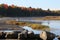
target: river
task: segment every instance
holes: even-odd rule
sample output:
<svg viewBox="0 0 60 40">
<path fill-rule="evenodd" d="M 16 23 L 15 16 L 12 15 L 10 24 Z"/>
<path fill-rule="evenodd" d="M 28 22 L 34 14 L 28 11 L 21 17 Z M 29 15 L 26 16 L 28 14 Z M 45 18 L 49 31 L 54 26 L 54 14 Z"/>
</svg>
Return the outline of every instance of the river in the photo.
<svg viewBox="0 0 60 40">
<path fill-rule="evenodd" d="M 49 26 L 51 30 L 49 31 L 57 35 L 60 35 L 60 20 L 34 20 L 35 17 L 22 17 L 20 18 L 2 18 L 5 20 L 9 19 L 7 20 L 15 19 L 13 20 L 18 19 L 20 20 L 18 21 L 24 21 L 31 22 L 40 23 L 41 21 L 42 25 L 48 25 Z M 31 28 L 27 26 L 22 27 L 27 30 L 32 31 L 36 34 L 40 34 L 42 30 L 34 30 Z M 53 39 L 56 40 L 58 39 Z"/>
<path fill-rule="evenodd" d="M 48 25 L 49 26 L 51 30 L 49 31 L 57 35 L 60 35 L 60 20 L 35 20 L 32 18 L 20 18 L 19 22 L 20 21 L 24 21 L 33 22 L 38 22 L 36 23 L 42 22 L 42 25 Z M 23 27 L 28 30 L 32 30 L 35 34 L 40 34 L 42 30 L 33 30 L 33 29 L 28 27 L 28 26 Z M 56 37 L 54 40 L 58 40 Z"/>
<path fill-rule="evenodd" d="M 51 30 L 49 31 L 57 35 L 60 35 L 60 20 L 45 20 L 41 21 L 42 23 L 42 25 L 48 25 L 49 26 Z M 42 30 L 34 30 L 31 28 L 27 26 L 23 27 L 28 30 L 32 30 L 35 34 L 40 34 Z M 56 37 L 54 40 L 58 40 Z"/>
</svg>

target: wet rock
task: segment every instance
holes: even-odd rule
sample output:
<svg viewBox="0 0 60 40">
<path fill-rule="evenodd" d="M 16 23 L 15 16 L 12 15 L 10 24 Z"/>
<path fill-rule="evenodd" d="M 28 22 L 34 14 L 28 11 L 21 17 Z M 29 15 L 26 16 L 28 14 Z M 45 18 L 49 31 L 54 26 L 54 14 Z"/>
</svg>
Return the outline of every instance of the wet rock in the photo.
<svg viewBox="0 0 60 40">
<path fill-rule="evenodd" d="M 10 32 L 6 33 L 6 37 L 5 35 L 6 39 L 17 39 L 18 38 L 18 34 L 16 33 L 15 33 Z"/>
<path fill-rule="evenodd" d="M 0 32 L 0 39 L 5 39 L 5 37 L 6 33 L 2 32 Z"/>
</svg>

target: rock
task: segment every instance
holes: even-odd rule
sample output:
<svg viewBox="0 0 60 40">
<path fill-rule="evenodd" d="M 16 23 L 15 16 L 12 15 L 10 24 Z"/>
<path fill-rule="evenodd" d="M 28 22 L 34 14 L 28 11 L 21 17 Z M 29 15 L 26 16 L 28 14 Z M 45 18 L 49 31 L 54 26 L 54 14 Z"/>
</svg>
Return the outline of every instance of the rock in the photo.
<svg viewBox="0 0 60 40">
<path fill-rule="evenodd" d="M 5 37 L 6 33 L 2 32 L 0 32 L 0 39 L 5 39 Z"/>
<path fill-rule="evenodd" d="M 56 37 L 59 39 L 57 40 L 60 40 L 60 36 Z"/>
<path fill-rule="evenodd" d="M 7 32 L 5 37 L 7 38 L 5 39 L 17 39 L 18 37 L 18 33 L 8 32 Z"/>
<path fill-rule="evenodd" d="M 44 31 L 40 34 L 40 38 L 42 38 L 44 40 L 52 40 L 57 36 L 55 34 L 50 32 Z"/>
</svg>

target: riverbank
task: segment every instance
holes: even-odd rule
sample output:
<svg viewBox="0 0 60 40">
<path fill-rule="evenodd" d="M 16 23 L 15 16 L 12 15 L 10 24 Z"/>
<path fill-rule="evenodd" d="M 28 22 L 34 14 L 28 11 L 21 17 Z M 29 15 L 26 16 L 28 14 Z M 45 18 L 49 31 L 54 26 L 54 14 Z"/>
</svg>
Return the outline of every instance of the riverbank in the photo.
<svg viewBox="0 0 60 40">
<path fill-rule="evenodd" d="M 34 18 L 34 20 L 60 20 L 60 16 L 44 16 L 46 17 L 42 17 L 38 18 L 40 17 Z"/>
</svg>

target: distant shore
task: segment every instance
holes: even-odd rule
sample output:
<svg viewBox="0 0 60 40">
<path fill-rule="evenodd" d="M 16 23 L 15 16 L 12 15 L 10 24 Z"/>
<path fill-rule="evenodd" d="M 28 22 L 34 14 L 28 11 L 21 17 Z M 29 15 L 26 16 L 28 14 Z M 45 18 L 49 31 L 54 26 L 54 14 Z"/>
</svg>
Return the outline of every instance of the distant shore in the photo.
<svg viewBox="0 0 60 40">
<path fill-rule="evenodd" d="M 42 17 L 38 18 L 39 17 L 33 19 L 36 20 L 60 20 L 60 16 L 44 16 L 46 17 Z"/>
<path fill-rule="evenodd" d="M 5 18 L 9 19 L 12 18 L 10 19 L 15 19 L 18 18 L 16 19 L 23 18 L 21 19 L 26 19 L 30 20 L 28 19 L 39 20 L 60 20 L 60 16 L 46 16 L 42 17 L 0 17 L 0 18 L 4 18 L 5 20 Z"/>
</svg>

